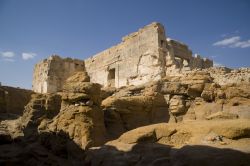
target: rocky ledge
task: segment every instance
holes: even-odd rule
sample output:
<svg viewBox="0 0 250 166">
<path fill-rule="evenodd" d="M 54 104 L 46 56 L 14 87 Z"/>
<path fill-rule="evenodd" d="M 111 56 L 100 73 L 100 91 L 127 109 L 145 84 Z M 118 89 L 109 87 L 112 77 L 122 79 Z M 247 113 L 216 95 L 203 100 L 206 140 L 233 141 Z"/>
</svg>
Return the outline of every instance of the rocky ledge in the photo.
<svg viewBox="0 0 250 166">
<path fill-rule="evenodd" d="M 118 88 L 102 88 L 99 84 L 91 83 L 86 72 L 78 72 L 67 79 L 62 92 L 47 94 L 32 94 L 31 98 L 21 116 L 8 113 L 0 113 L 0 165 L 89 165 L 93 166 L 106 165 L 153 165 L 157 166 L 164 165 L 176 166 L 191 165 L 216 166 L 216 165 L 245 166 L 250 164 L 250 81 L 246 79 L 238 81 L 234 79 L 228 82 L 220 76 L 215 76 L 217 70 L 222 72 L 226 69 L 208 69 L 189 72 L 182 75 L 169 76 L 157 81 L 138 86 L 133 86 Z M 242 73 L 249 75 L 249 69 L 243 69 L 238 72 L 227 71 L 230 78 L 242 78 Z"/>
</svg>

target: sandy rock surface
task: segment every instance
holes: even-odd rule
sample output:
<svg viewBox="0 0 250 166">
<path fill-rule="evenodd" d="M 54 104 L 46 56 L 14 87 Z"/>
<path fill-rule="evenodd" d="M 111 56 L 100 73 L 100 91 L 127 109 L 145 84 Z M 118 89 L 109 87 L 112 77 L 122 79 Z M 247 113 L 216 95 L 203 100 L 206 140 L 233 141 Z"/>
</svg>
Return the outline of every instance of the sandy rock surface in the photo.
<svg viewBox="0 0 250 166">
<path fill-rule="evenodd" d="M 181 76 L 169 76 L 161 80 L 137 86 L 131 86 L 119 88 L 103 88 L 98 84 L 89 82 L 89 78 L 86 72 L 78 72 L 67 79 L 62 92 L 46 94 L 33 94 L 22 115 L 7 113 L 0 113 L 0 165 L 89 165 L 93 166 L 106 165 L 168 165 L 172 166 L 191 165 L 215 166 L 217 165 L 248 166 L 250 162 L 250 84 L 246 81 L 224 84 L 217 82 L 211 71 L 193 71 Z"/>
</svg>

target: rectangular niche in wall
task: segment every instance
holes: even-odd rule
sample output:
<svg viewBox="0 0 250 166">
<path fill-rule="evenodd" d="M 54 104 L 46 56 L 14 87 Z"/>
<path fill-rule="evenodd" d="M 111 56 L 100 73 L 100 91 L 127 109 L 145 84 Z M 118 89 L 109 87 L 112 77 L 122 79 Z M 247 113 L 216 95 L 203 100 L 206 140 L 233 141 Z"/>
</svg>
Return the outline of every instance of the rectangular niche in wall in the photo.
<svg viewBox="0 0 250 166">
<path fill-rule="evenodd" d="M 111 87 L 115 87 L 115 68 L 111 69 L 110 68 L 108 75 L 108 86 Z"/>
</svg>

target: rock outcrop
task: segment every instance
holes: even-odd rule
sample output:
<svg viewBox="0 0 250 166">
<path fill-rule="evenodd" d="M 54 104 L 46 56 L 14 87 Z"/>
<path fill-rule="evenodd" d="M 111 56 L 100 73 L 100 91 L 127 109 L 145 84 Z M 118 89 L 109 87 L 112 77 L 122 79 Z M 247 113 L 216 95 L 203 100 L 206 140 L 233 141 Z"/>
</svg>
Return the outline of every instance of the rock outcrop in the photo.
<svg viewBox="0 0 250 166">
<path fill-rule="evenodd" d="M 156 123 L 167 122 L 178 122 L 192 120 L 233 119 L 249 119 L 250 101 L 249 94 L 249 89 L 247 88 L 250 84 L 246 83 L 220 85 L 214 82 L 213 79 L 207 71 L 194 71 L 193 72 L 189 72 L 182 76 L 175 76 L 167 77 L 161 80 L 138 86 L 131 86 L 126 88 L 122 88 L 112 93 L 113 94 L 102 101 L 102 107 L 104 108 L 105 124 L 107 128 L 107 132 L 111 134 L 111 138 L 115 138 L 124 132 L 138 127 Z"/>
<path fill-rule="evenodd" d="M 0 115 L 0 164 L 5 165 L 97 165 L 168 165 L 172 166 L 181 165 L 199 165 L 210 166 L 218 165 L 247 166 L 250 161 L 250 90 L 249 92 L 250 82 L 245 81 L 223 84 L 216 82 L 216 78 L 206 70 L 194 70 L 177 75 L 167 76 L 160 80 L 136 86 L 130 86 L 118 88 L 103 88 L 99 84 L 89 82 L 90 78 L 86 72 L 76 72 L 66 80 L 61 92 L 46 94 L 32 94 L 30 102 L 26 105 L 22 116 L 4 113 Z"/>
<path fill-rule="evenodd" d="M 84 150 L 90 147 L 102 145 L 106 140 L 106 130 L 104 124 L 103 113 L 100 107 L 101 99 L 101 86 L 94 83 L 90 83 L 88 75 L 84 72 L 78 72 L 67 79 L 62 93 L 42 94 L 36 94 L 32 95 L 32 98 L 25 108 L 23 115 L 17 119 L 9 120 L 4 119 L 1 121 L 0 138 L 3 145 L 0 145 L 0 164 L 7 164 L 14 165 L 18 164 L 29 165 L 82 165 L 84 161 Z"/>
<path fill-rule="evenodd" d="M 27 104 L 31 98 L 31 94 L 35 93 L 30 90 L 23 89 L 6 86 L 1 86 L 0 84 L 0 113 L 8 113 L 17 114 L 21 115 L 22 114 L 24 110 L 24 106 L 27 105 Z"/>
<path fill-rule="evenodd" d="M 228 165 L 233 166 L 244 165 L 248 165 L 250 161 L 250 155 L 249 157 L 250 148 L 246 146 L 250 144 L 249 133 L 250 135 L 250 125 L 249 120 L 228 120 L 224 121 L 213 121 L 212 123 L 209 121 L 198 121 L 173 124 L 162 123 L 138 128 L 125 133 L 116 140 L 111 141 L 107 143 L 99 149 L 95 148 L 90 149 L 87 153 L 86 161 L 88 165 L 141 165 L 160 166 L 169 165 L 173 166 L 178 165 L 194 165 L 215 166 Z M 240 150 L 246 152 L 244 153 L 239 151 L 231 150 L 237 147 Z"/>
<path fill-rule="evenodd" d="M 250 69 L 248 68 L 231 69 L 226 67 L 216 67 L 212 68 L 206 69 L 205 70 L 210 73 L 210 75 L 214 78 L 214 82 L 220 85 L 234 84 L 245 83 L 249 83 L 250 81 Z"/>
<path fill-rule="evenodd" d="M 138 127 L 156 123 L 168 122 L 171 117 L 170 113 L 168 110 L 168 104 L 165 98 L 162 94 L 158 92 L 160 85 L 156 82 L 140 86 L 131 86 L 127 88 L 120 89 L 118 92 L 116 92 L 111 96 L 102 101 L 102 108 L 103 106 L 105 124 L 109 135 L 112 138 L 116 138 L 124 132 Z"/>
<path fill-rule="evenodd" d="M 89 83 L 89 78 L 86 73 L 82 72 L 78 72 L 67 79 L 65 84 L 63 88 L 62 99 L 62 103 L 60 112 L 50 121 L 44 121 L 40 124 L 39 128 L 40 132 L 53 132 L 58 133 L 62 132 L 66 134 L 78 145 L 83 149 L 85 149 L 91 146 L 96 146 L 101 145 L 105 142 L 106 136 L 106 132 L 104 124 L 104 119 L 102 110 L 100 108 L 100 85 L 93 83 Z"/>
</svg>

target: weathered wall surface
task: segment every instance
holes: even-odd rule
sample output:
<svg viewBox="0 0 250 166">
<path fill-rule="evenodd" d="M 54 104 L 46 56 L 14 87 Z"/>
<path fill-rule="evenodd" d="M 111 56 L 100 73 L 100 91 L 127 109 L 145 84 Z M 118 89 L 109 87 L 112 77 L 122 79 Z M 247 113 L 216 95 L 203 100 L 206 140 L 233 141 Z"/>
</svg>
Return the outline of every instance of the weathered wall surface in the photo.
<svg viewBox="0 0 250 166">
<path fill-rule="evenodd" d="M 214 80 L 213 81 L 218 84 L 221 85 L 234 84 L 249 83 L 250 81 L 250 69 L 248 68 L 231 69 L 224 67 L 215 67 L 213 68 L 205 69 L 205 71 L 209 72 L 211 76 Z"/>
<path fill-rule="evenodd" d="M 174 69 L 189 70 L 197 69 L 198 68 L 202 69 L 212 67 L 213 65 L 213 61 L 206 58 L 202 58 L 201 56 L 196 54 L 193 56 L 192 57 L 192 52 L 187 45 L 178 41 L 169 38 L 167 39 L 168 49 L 169 53 L 173 55 L 171 56 L 173 60 L 173 61 L 171 65 L 175 66 Z"/>
<path fill-rule="evenodd" d="M 105 86 L 113 86 L 118 87 L 130 85 L 137 85 L 159 79 L 166 75 L 169 71 L 186 70 L 191 70 L 197 68 L 205 68 L 213 66 L 213 62 L 207 59 L 204 59 L 199 56 L 193 57 L 192 52 L 188 47 L 188 46 L 180 42 L 170 39 L 166 39 L 164 27 L 158 23 L 153 23 L 144 27 L 137 32 L 135 32 L 123 38 L 121 43 L 100 53 L 93 56 L 85 61 L 86 69 L 90 77 L 92 82 L 100 83 Z"/>
<path fill-rule="evenodd" d="M 84 63 L 85 62 L 80 60 L 68 58 L 63 59 L 58 56 L 52 56 L 42 61 L 35 65 L 35 66 L 33 74 L 33 83 L 32 83 L 34 91 L 40 93 L 46 93 L 57 92 L 62 90 L 62 87 L 66 79 L 70 76 L 75 72 L 80 71 L 85 71 Z"/>
<path fill-rule="evenodd" d="M 167 41 L 168 45 L 173 49 L 173 53 L 176 58 L 184 59 L 186 60 L 190 60 L 192 57 L 192 52 L 188 47 L 188 46 L 183 43 L 179 42 L 175 40 L 169 39 L 168 37 Z"/>
<path fill-rule="evenodd" d="M 199 55 L 195 54 L 194 57 L 192 57 L 190 61 L 190 65 L 191 69 L 196 69 L 198 68 L 203 69 L 208 68 L 213 66 L 213 61 L 206 58 L 203 58 Z"/>
<path fill-rule="evenodd" d="M 172 74 L 181 71 L 189 71 L 198 68 L 207 68 L 213 66 L 213 62 L 207 59 L 203 59 L 198 55 L 193 58 L 192 53 L 188 46 L 180 42 L 170 39 L 166 39 L 164 27 L 159 23 L 152 23 L 134 32 L 122 38 L 122 42 L 117 45 L 103 51 L 83 61 L 79 60 L 74 60 L 69 58 L 63 59 L 58 56 L 52 56 L 35 65 L 33 80 L 33 90 L 36 92 L 44 93 L 61 91 L 65 80 L 76 71 L 86 71 L 90 77 L 91 82 L 98 83 L 106 87 L 119 87 L 131 85 L 137 85 L 161 79 L 166 75 Z"/>
<path fill-rule="evenodd" d="M 31 94 L 34 93 L 30 90 L 28 90 L 17 88 L 5 86 L 0 86 L 0 113 L 6 113 L 21 114 L 23 113 L 24 107 L 29 101 L 31 98 Z"/>
<path fill-rule="evenodd" d="M 141 29 L 137 32 L 131 34 L 123 38 L 121 43 L 94 56 L 86 60 L 85 61 L 86 70 L 90 76 L 92 82 L 100 83 L 105 86 L 113 86 L 117 87 L 126 86 L 132 84 L 136 85 L 148 81 L 159 79 L 164 72 L 162 71 L 162 67 L 164 63 L 163 55 L 159 53 L 162 51 L 158 49 L 160 48 L 161 41 L 165 41 L 164 27 L 157 23 L 153 23 Z"/>
</svg>

